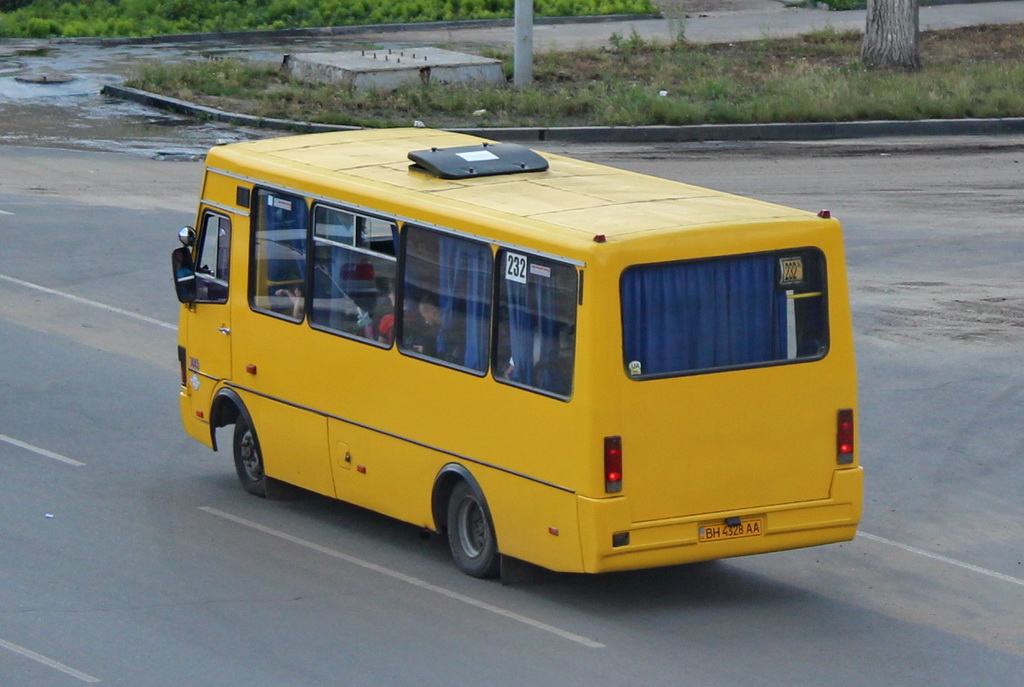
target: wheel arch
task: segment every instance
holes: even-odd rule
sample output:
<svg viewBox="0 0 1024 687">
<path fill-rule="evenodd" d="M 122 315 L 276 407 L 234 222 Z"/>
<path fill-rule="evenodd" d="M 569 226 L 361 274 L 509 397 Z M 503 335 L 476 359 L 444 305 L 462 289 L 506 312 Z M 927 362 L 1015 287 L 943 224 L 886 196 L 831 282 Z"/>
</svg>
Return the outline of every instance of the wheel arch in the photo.
<svg viewBox="0 0 1024 687">
<path fill-rule="evenodd" d="M 470 485 L 481 497 L 481 502 L 488 518 L 493 525 L 494 521 L 484 492 L 477 480 L 467 467 L 458 463 L 448 463 L 440 469 L 434 481 L 431 504 L 435 531 L 442 532 L 447 530 L 447 512 L 451 493 L 457 483 L 463 481 Z"/>
<path fill-rule="evenodd" d="M 246 420 L 250 427 L 254 426 L 251 416 L 239 394 L 235 390 L 226 387 L 221 389 L 216 393 L 211 406 L 210 428 L 211 438 L 214 451 L 218 450 L 216 435 L 216 429 L 235 423 L 240 415 Z"/>
</svg>

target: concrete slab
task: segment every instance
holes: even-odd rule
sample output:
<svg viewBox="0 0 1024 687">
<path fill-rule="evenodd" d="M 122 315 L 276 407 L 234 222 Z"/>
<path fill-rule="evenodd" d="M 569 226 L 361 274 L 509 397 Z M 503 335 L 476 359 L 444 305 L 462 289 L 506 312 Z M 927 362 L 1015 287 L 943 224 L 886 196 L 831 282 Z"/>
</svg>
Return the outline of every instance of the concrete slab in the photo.
<svg viewBox="0 0 1024 687">
<path fill-rule="evenodd" d="M 14 76 L 15 80 L 22 83 L 41 84 L 62 84 L 69 83 L 75 80 L 75 76 L 45 68 L 39 70 L 18 74 Z"/>
<path fill-rule="evenodd" d="M 500 85 L 506 83 L 500 60 L 431 47 L 423 47 L 404 50 L 388 49 L 325 53 L 301 53 L 284 55 L 282 67 L 296 79 L 321 83 L 336 83 L 359 90 L 393 90 L 409 83 L 471 83 Z"/>
</svg>

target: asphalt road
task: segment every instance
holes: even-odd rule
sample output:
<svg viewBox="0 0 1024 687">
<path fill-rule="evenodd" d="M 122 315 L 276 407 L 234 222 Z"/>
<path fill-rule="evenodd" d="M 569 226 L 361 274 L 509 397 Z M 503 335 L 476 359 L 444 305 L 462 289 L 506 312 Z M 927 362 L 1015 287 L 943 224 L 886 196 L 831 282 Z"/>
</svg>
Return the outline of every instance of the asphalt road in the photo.
<svg viewBox="0 0 1024 687">
<path fill-rule="evenodd" d="M 3 687 L 80 685 L 458 685 L 928 685 L 1018 686 L 1024 667 L 1024 521 L 1021 422 L 1024 417 L 1024 296 L 1020 288 L 1024 259 L 1019 201 L 1024 153 L 1016 142 L 975 139 L 910 152 L 890 143 L 770 146 L 548 147 L 583 157 L 809 209 L 829 208 L 846 226 L 861 389 L 861 444 L 868 488 L 862 534 L 849 544 L 699 565 L 601 576 L 543 575 L 518 587 L 474 580 L 455 571 L 442 540 L 421 540 L 418 530 L 341 503 L 310 496 L 280 502 L 249 498 L 237 485 L 229 455 L 209 451 L 185 436 L 179 424 L 169 257 L 179 225 L 191 222 L 202 167 L 196 162 L 156 161 L 124 155 L 0 146 L 0 682 Z"/>
</svg>

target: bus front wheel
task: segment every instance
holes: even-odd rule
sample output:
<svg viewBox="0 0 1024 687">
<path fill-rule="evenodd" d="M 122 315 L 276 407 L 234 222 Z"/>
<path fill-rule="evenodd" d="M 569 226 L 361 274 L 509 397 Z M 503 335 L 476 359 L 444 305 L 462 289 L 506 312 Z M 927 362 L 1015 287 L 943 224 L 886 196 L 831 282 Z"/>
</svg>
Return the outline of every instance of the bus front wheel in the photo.
<svg viewBox="0 0 1024 687">
<path fill-rule="evenodd" d="M 240 414 L 235 424 L 233 439 L 233 451 L 236 470 L 240 481 L 246 492 L 262 497 L 267 497 L 267 483 L 261 451 L 255 430 L 244 414 Z"/>
<path fill-rule="evenodd" d="M 481 493 L 466 481 L 460 481 L 453 489 L 450 496 L 447 517 L 449 545 L 456 565 L 461 571 L 473 577 L 482 578 L 494 577 L 498 574 L 500 561 L 494 530 L 486 503 Z"/>
</svg>

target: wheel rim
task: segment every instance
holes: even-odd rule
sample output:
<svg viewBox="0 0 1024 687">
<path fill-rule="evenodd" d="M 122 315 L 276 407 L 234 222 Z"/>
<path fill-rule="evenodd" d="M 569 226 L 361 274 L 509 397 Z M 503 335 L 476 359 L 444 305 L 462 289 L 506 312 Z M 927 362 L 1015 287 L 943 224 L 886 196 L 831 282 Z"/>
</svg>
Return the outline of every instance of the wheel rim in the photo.
<svg viewBox="0 0 1024 687">
<path fill-rule="evenodd" d="M 483 552 L 487 545 L 489 536 L 487 525 L 483 512 L 478 503 L 473 499 L 467 498 L 459 505 L 458 520 L 458 533 L 460 545 L 469 558 L 478 558 Z"/>
<path fill-rule="evenodd" d="M 243 435 L 239 443 L 239 448 L 240 460 L 248 478 L 255 482 L 260 480 L 263 476 L 262 462 L 255 441 L 252 431 L 248 428 Z"/>
</svg>

